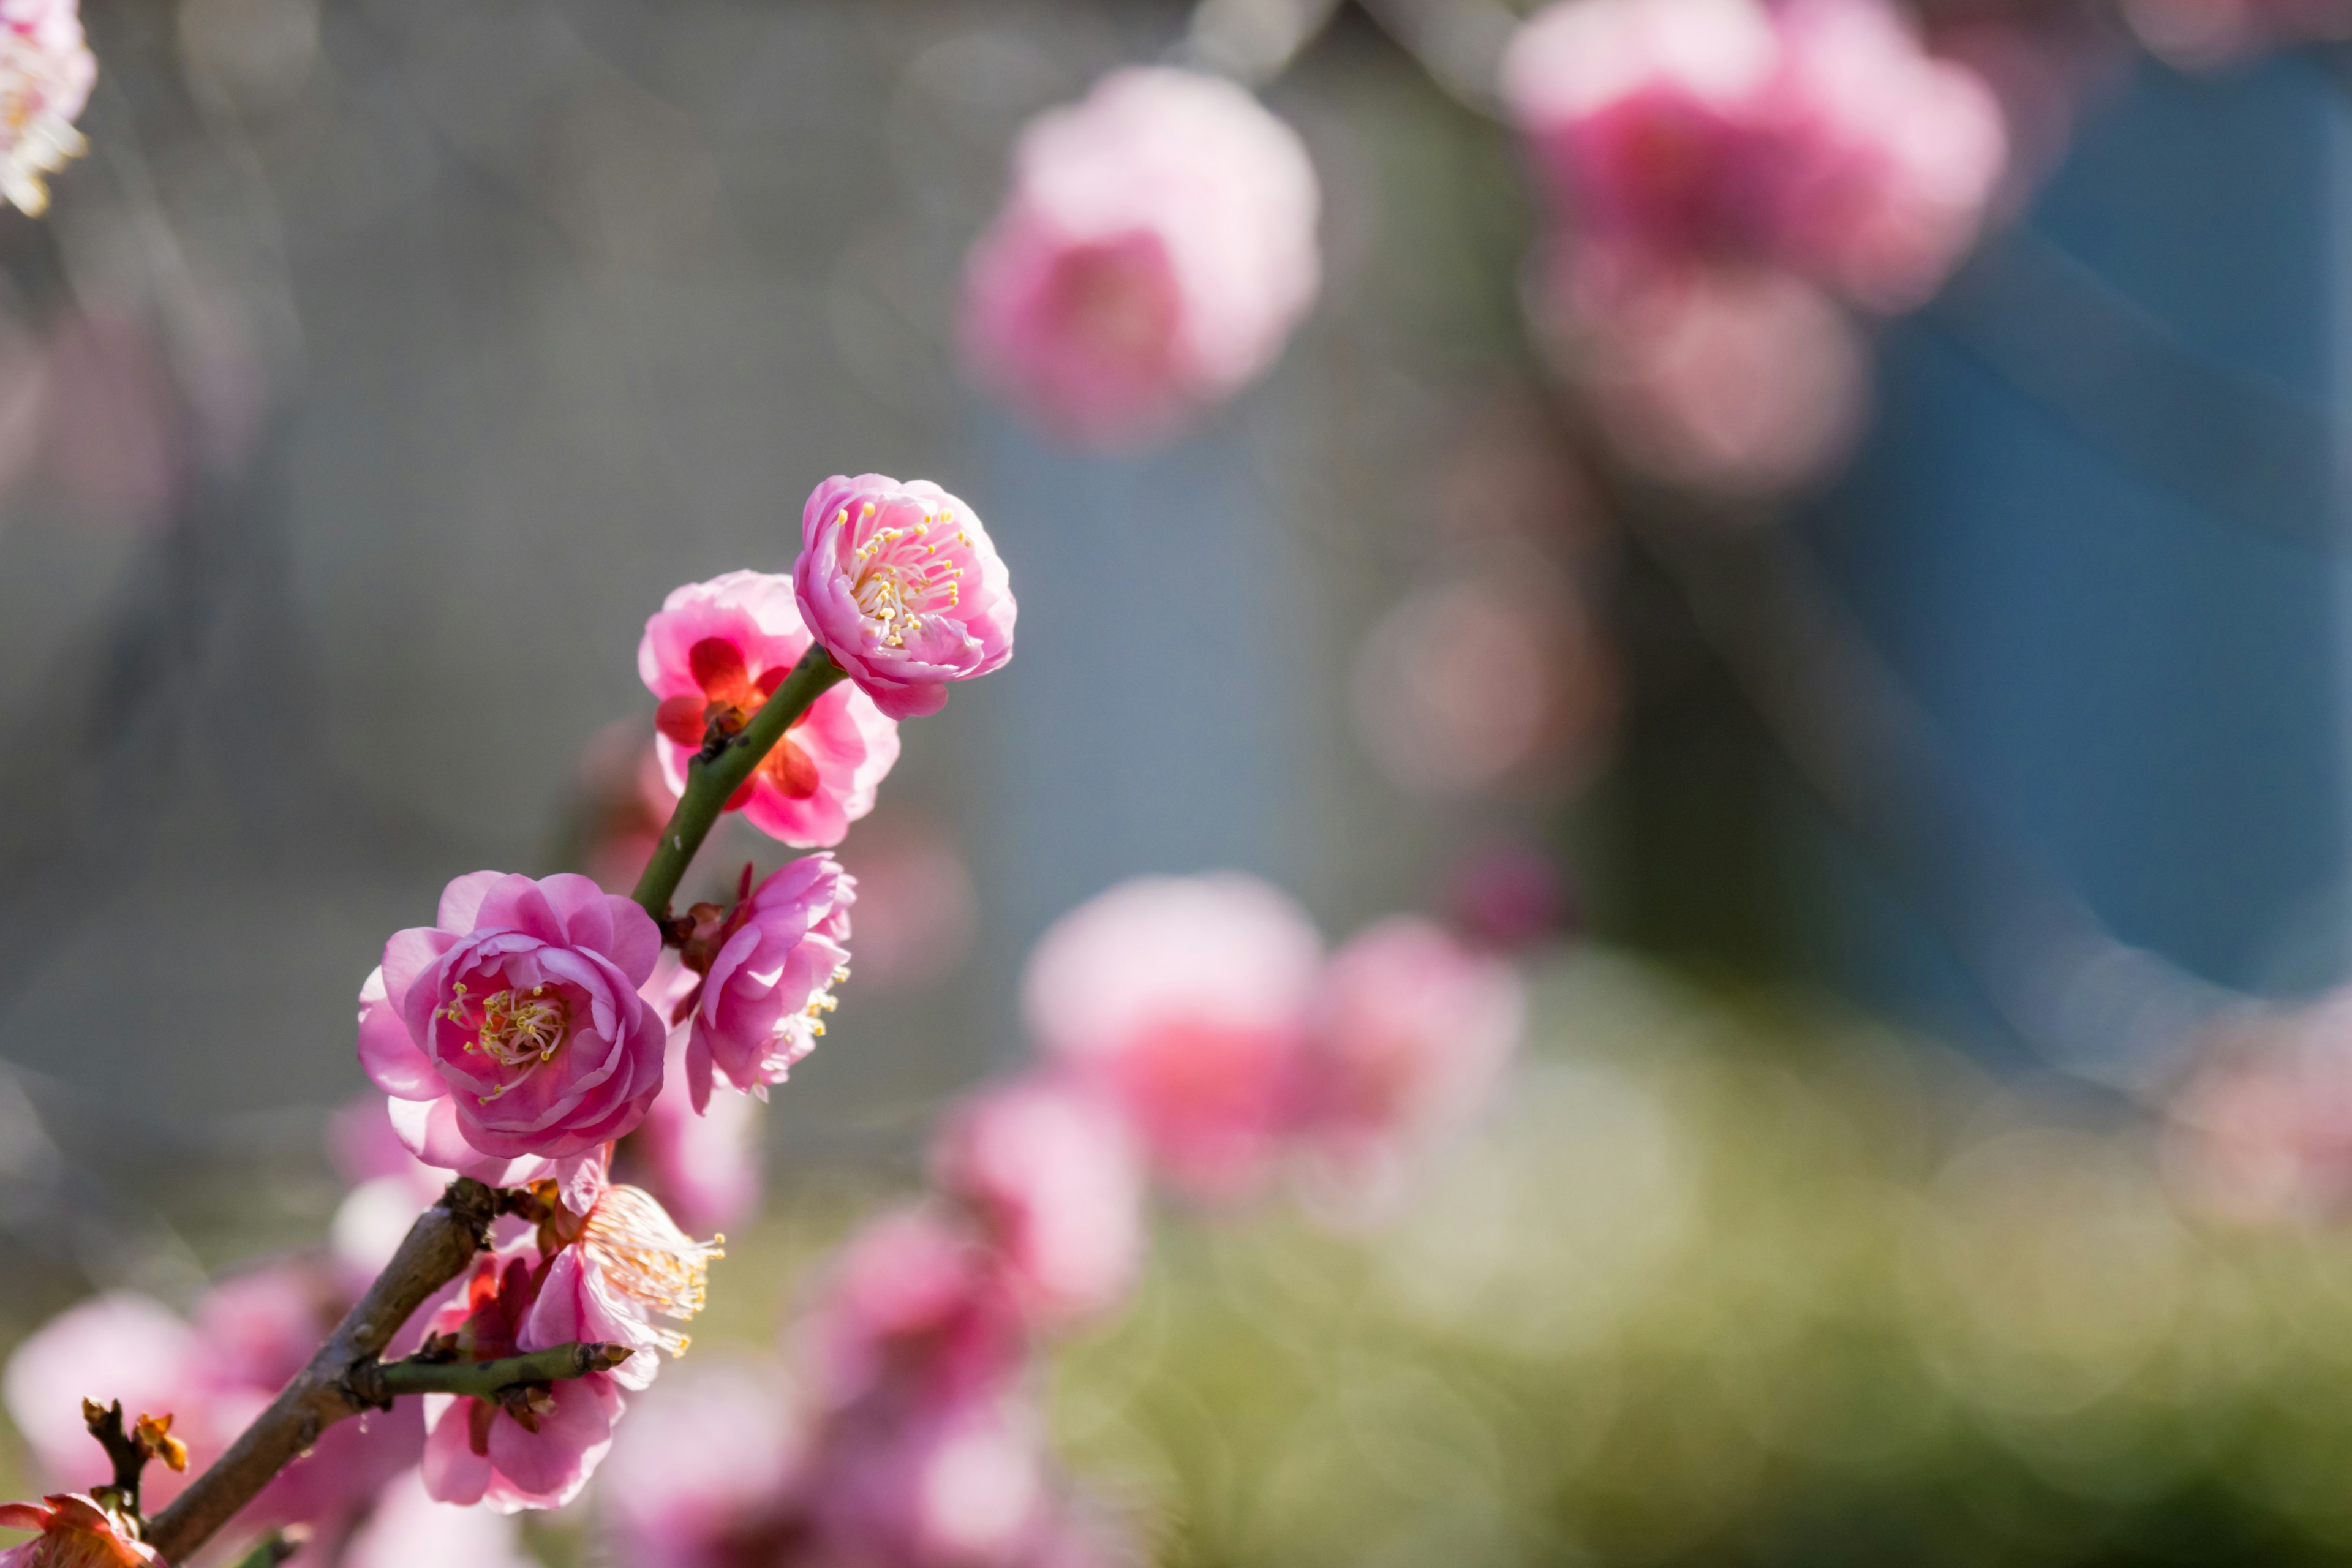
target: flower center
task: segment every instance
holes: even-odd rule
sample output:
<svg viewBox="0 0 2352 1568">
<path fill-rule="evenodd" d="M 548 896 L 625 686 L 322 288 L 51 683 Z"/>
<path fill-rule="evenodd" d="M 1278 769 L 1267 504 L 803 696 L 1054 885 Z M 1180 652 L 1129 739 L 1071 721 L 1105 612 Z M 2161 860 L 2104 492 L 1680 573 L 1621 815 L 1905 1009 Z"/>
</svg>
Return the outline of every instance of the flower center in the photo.
<svg viewBox="0 0 2352 1568">
<path fill-rule="evenodd" d="M 502 1068 L 521 1070 L 486 1098 L 497 1099 L 557 1054 L 569 1036 L 569 1010 L 562 997 L 541 984 L 525 992 L 510 988 L 489 994 L 478 1004 L 471 1001 L 465 983 L 453 985 L 454 999 L 439 1015 L 476 1035 L 465 1049 L 487 1057 Z"/>
<path fill-rule="evenodd" d="M 882 527 L 872 531 L 856 551 L 856 572 L 851 593 L 865 616 L 876 624 L 883 645 L 899 648 L 920 618 L 956 607 L 960 601 L 963 567 L 954 552 L 942 556 L 930 532 L 936 528 L 944 535 L 952 524 L 951 512 L 928 513 L 909 527 Z M 962 529 L 952 530 L 954 542 L 969 550 L 970 538 Z M 861 508 L 860 525 L 870 521 L 876 509 L 870 501 Z M 847 526 L 846 507 L 835 515 L 836 526 Z"/>
<path fill-rule="evenodd" d="M 651 1195 L 634 1186 L 617 1185 L 605 1190 L 591 1209 L 579 1234 L 579 1244 L 614 1292 L 646 1310 L 678 1320 L 691 1318 L 706 1306 L 708 1266 L 724 1256 L 721 1235 L 704 1244 L 688 1237 Z M 660 1348 L 674 1356 L 683 1353 L 690 1342 L 687 1335 L 653 1325 Z"/>
</svg>

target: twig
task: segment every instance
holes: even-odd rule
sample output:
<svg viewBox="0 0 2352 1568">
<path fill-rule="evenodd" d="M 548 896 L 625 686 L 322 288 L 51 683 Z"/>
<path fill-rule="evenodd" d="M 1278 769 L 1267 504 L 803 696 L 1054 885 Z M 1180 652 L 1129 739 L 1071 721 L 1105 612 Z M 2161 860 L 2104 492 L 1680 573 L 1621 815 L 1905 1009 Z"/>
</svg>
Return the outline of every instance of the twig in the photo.
<svg viewBox="0 0 2352 1568">
<path fill-rule="evenodd" d="M 714 734 L 688 765 L 687 785 L 634 892 L 634 900 L 666 928 L 672 897 L 690 863 L 731 796 L 797 720 L 845 674 L 821 645 L 813 643 L 780 686 L 740 731 L 730 736 Z"/>
<path fill-rule="evenodd" d="M 297 1524 L 271 1531 L 236 1564 L 236 1568 L 275 1568 L 299 1552 L 310 1538 L 308 1527 Z"/>
<path fill-rule="evenodd" d="M 387 1363 L 364 1363 L 352 1372 L 349 1383 L 355 1393 L 369 1405 L 388 1409 L 397 1395 L 441 1392 L 488 1399 L 515 1386 L 566 1380 L 613 1370 L 632 1354 L 631 1347 L 615 1343 L 574 1342 L 512 1357 L 483 1362 L 447 1361 L 415 1356 Z"/>
<path fill-rule="evenodd" d="M 367 1407 L 352 1384 L 355 1370 L 375 1359 L 420 1305 L 461 1273 L 486 1241 L 499 1200 L 491 1188 L 461 1177 L 415 1223 L 393 1259 L 304 1368 L 222 1456 L 152 1522 L 147 1541 L 170 1563 L 186 1561 L 283 1468 L 316 1443 L 326 1427 Z"/>
</svg>

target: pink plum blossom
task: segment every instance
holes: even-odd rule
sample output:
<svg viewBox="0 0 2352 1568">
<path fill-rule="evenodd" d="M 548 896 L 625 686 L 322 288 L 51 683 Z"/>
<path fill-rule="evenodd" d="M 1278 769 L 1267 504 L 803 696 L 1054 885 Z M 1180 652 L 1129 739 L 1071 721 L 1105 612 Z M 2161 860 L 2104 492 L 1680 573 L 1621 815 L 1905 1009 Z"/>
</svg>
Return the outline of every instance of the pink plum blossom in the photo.
<svg viewBox="0 0 2352 1568">
<path fill-rule="evenodd" d="M 741 1358 L 698 1359 L 681 1366 L 633 1405 L 602 1474 L 598 1496 L 619 1546 L 617 1560 L 635 1568 L 740 1568 L 743 1564 L 786 1562 L 785 1542 L 802 1527 L 796 1497 L 810 1438 L 795 1401 L 772 1363 Z"/>
<path fill-rule="evenodd" d="M 715 1243 L 697 1242 L 686 1235 L 652 1195 L 638 1188 L 610 1182 L 601 1154 L 585 1161 L 571 1183 L 541 1182 L 532 1189 L 551 1215 L 539 1228 L 539 1246 L 546 1260 L 522 1325 L 521 1342 L 526 1351 L 571 1342 L 622 1343 L 635 1352 L 610 1375 L 620 1387 L 635 1391 L 648 1385 L 661 1368 L 661 1354 L 680 1355 L 688 1346 L 687 1337 L 659 1320 L 687 1321 L 705 1305 L 709 1265 L 724 1254 Z"/>
<path fill-rule="evenodd" d="M 420 1400 L 428 1430 L 421 1470 L 425 1491 L 437 1501 L 468 1505 L 484 1502 L 499 1513 L 558 1507 L 578 1495 L 609 1448 L 625 1400 L 614 1373 L 592 1373 L 508 1404 L 445 1394 L 428 1394 Z M 429 1321 L 433 1333 L 449 1336 L 460 1361 L 494 1360 L 565 1342 L 540 1340 L 529 1331 L 540 1279 L 523 1255 L 488 1255 L 478 1260 L 463 1296 L 444 1306 Z"/>
<path fill-rule="evenodd" d="M 798 1332 L 812 1390 L 831 1407 L 882 1398 L 907 1405 L 927 1405 L 1003 1386 L 1020 1366 L 1025 1347 L 1019 1313 L 988 1248 L 935 1207 L 911 1206 L 892 1211 L 864 1226 L 838 1256 Z"/>
<path fill-rule="evenodd" d="M 0 1568 L 136 1568 L 140 1565 L 163 1565 L 163 1558 L 138 1538 L 132 1523 L 82 1493 L 52 1494 L 38 1503 L 0 1504 L 0 1528 L 40 1531 L 37 1538 L 0 1552 Z"/>
<path fill-rule="evenodd" d="M 794 582 L 781 575 L 740 571 L 671 591 L 661 611 L 648 620 L 638 651 L 640 678 L 660 701 L 657 718 L 659 762 L 673 798 L 684 790 L 688 766 L 714 721 L 727 733 L 741 728 L 782 683 L 814 639 L 794 598 Z M 762 831 L 789 845 L 821 847 L 840 843 L 851 824 L 872 810 L 877 787 L 900 753 L 897 726 L 864 690 L 841 685 L 817 698 L 727 803 Z"/>
<path fill-rule="evenodd" d="M 49 200 L 44 178 L 86 150 L 86 140 L 72 125 L 84 108 L 96 78 L 96 62 L 85 41 L 76 0 L 8 0 L 0 5 L 0 98 L 9 108 L 0 125 L 0 196 L 36 217 L 46 211 Z"/>
<path fill-rule="evenodd" d="M 193 1438 L 202 1418 L 195 1407 L 203 1347 L 190 1327 L 166 1306 L 142 1294 L 120 1289 L 89 1298 L 62 1311 L 22 1342 L 8 1359 L 4 1381 L 6 1412 L 29 1447 L 36 1475 L 53 1486 L 96 1486 L 110 1480 L 110 1467 L 81 1418 L 82 1400 L 121 1401 L 127 1415 L 175 1414 L 183 1440 Z M 188 1478 L 155 1466 L 143 1489 L 150 1505 L 170 1501 Z M 191 1442 L 192 1452 L 203 1456 L 201 1443 Z"/>
<path fill-rule="evenodd" d="M 1143 1173 L 1129 1131 L 1115 1108 L 1075 1082 L 1043 1076 L 1016 1081 L 969 1100 L 952 1114 L 934 1142 L 933 1169 L 939 1189 L 972 1205 L 1016 1296 L 1032 1317 L 1049 1323 L 1099 1312 L 1116 1303 L 1133 1284 L 1142 1247 Z"/>
<path fill-rule="evenodd" d="M 695 905 L 696 926 L 685 947 L 686 963 L 702 972 L 699 984 L 688 991 L 672 1017 L 689 1023 L 686 1064 L 694 1108 L 699 1112 L 709 1104 L 714 1071 L 740 1090 L 761 1096 L 812 1050 L 835 1001 L 833 987 L 848 977 L 849 909 L 856 900 L 856 882 L 829 854 L 791 861 L 752 887 L 742 888 L 732 909 L 722 916 L 714 905 Z"/>
<path fill-rule="evenodd" d="M 1228 397 L 1265 371 L 1317 295 L 1320 268 L 1316 237 L 1318 195 L 1313 167 L 1297 135 L 1244 89 L 1223 79 L 1171 68 L 1132 68 L 1106 76 L 1083 102 L 1042 115 L 1020 139 L 1003 206 L 967 259 L 961 332 L 973 374 L 1058 437 L 1085 445 L 1120 446 L 1162 438 L 1199 408 Z"/>
<path fill-rule="evenodd" d="M 1000 1396 L 957 1399 L 927 1405 L 912 1412 L 872 1406 L 844 1414 L 829 1426 L 823 1464 L 810 1484 L 818 1531 L 835 1560 L 926 1568 L 1016 1568 L 1051 1520 L 1048 1466 L 1034 1415 L 1011 1399 Z"/>
<path fill-rule="evenodd" d="M 575 1158 L 635 1128 L 661 1087 L 666 1031 L 636 991 L 652 973 L 662 942 L 651 919 L 631 900 L 605 893 L 586 877 L 565 873 L 542 879 L 484 870 L 456 879 L 443 894 L 436 925 L 397 931 L 360 994 L 359 1054 L 371 1079 L 392 1098 L 391 1114 L 404 1142 L 425 1163 L 470 1173 L 521 1157 Z"/>
<path fill-rule="evenodd" d="M 1417 917 L 1399 916 L 1378 922 L 1340 947 L 1325 969 L 1312 1011 L 1299 1108 L 1303 1140 L 1338 1194 L 1376 1200 L 1410 1153 L 1470 1118 L 1488 1100 L 1518 1045 L 1525 1010 L 1522 984 L 1509 963 L 1465 946 L 1441 928 Z"/>
<path fill-rule="evenodd" d="M 1243 1196 L 1266 1173 L 1288 1126 L 1307 1002 L 1315 987 L 1321 942 L 1304 912 L 1277 889 L 1245 875 L 1137 879 L 1114 888 L 1063 917 L 1039 940 L 1024 981 L 1024 1012 L 1044 1055 L 1104 1091 L 1129 1116 L 1156 1168 L 1181 1188 L 1210 1199 Z"/>
<path fill-rule="evenodd" d="M 837 665 L 893 720 L 932 714 L 945 705 L 947 683 L 986 676 L 1011 660 L 1017 608 L 1005 568 L 978 515 L 969 505 L 928 480 L 902 482 L 878 474 L 832 478 L 814 489 L 804 508 L 802 552 L 794 563 L 793 583 L 802 616 Z"/>
<path fill-rule="evenodd" d="M 516 1521 L 488 1509 L 457 1506 L 436 1500 L 426 1490 L 419 1471 L 410 1468 L 380 1490 L 369 1517 L 345 1544 L 338 1560 L 340 1568 L 537 1568 L 522 1551 Z"/>
</svg>

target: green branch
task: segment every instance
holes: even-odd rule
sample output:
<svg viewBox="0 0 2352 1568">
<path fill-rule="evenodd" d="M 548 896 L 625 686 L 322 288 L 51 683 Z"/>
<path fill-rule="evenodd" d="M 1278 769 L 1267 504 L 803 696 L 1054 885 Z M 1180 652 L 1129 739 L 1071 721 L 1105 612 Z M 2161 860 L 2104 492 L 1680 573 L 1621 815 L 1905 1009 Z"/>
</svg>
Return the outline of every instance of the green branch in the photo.
<svg viewBox="0 0 2352 1568">
<path fill-rule="evenodd" d="M 813 643 L 784 680 L 740 732 L 729 737 L 714 737 L 688 764 L 687 785 L 632 896 L 657 922 L 667 922 L 675 891 L 727 802 L 793 725 L 825 691 L 845 677 L 821 645 Z"/>
<path fill-rule="evenodd" d="M 632 1354 L 631 1348 L 618 1343 L 572 1342 L 511 1357 L 484 1362 L 440 1361 L 412 1357 L 388 1363 L 364 1363 L 353 1369 L 349 1381 L 355 1394 L 366 1404 L 387 1409 L 396 1396 L 436 1392 L 488 1399 L 511 1387 L 571 1379 L 614 1369 Z"/>
</svg>

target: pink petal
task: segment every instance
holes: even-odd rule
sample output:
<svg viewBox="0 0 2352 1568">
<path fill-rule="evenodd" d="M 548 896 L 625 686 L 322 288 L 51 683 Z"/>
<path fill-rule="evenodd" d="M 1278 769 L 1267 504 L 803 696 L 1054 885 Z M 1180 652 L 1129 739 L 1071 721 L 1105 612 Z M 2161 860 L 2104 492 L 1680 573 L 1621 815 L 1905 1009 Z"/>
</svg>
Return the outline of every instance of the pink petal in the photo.
<svg viewBox="0 0 2352 1568">
<path fill-rule="evenodd" d="M 469 1442 L 467 1400 L 455 1400 L 441 1414 L 427 1436 L 420 1469 L 427 1493 L 440 1502 L 469 1506 L 481 1501 L 492 1477 L 492 1459 L 473 1453 Z"/>
<path fill-rule="evenodd" d="M 470 932 L 476 927 L 478 911 L 488 889 L 509 874 L 491 870 L 480 870 L 454 879 L 446 888 L 439 903 L 436 924 L 444 931 L 456 934 Z"/>
<path fill-rule="evenodd" d="M 358 1018 L 358 1052 L 363 1070 L 373 1083 L 386 1094 L 405 1100 L 430 1100 L 449 1092 L 429 1059 L 417 1048 L 406 1026 L 390 1003 L 382 996 L 381 971 L 369 982 L 378 994 L 372 1001 L 363 986 L 362 1006 Z"/>
<path fill-rule="evenodd" d="M 568 945 L 610 953 L 614 944 L 614 921 L 610 898 L 592 879 L 574 873 L 560 873 L 539 880 L 539 889 L 561 919 Z"/>
</svg>

